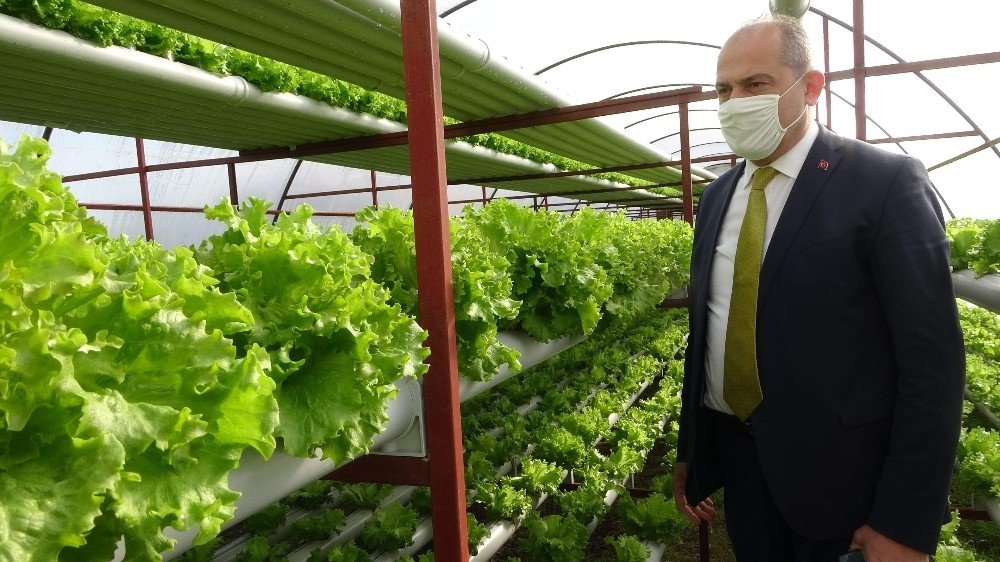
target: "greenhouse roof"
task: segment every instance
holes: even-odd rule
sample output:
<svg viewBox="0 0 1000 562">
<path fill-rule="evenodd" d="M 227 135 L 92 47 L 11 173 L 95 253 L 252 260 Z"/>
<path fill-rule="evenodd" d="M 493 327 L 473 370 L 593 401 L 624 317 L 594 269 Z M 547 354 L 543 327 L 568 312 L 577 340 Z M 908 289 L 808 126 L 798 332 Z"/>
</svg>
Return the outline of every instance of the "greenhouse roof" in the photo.
<svg viewBox="0 0 1000 562">
<path fill-rule="evenodd" d="M 764 4 L 718 0 L 689 5 L 638 0 L 582 6 L 577 2 L 449 1 L 439 3 L 444 113 L 465 121 L 700 85 L 711 90 L 718 47 L 735 26 L 766 11 Z M 84 63 L 87 50 L 61 36 L 67 54 L 61 61 L 2 56 L 6 96 L 0 107 L 0 135 L 10 142 L 21 131 L 40 135 L 43 125 L 54 125 L 55 167 L 69 175 L 136 166 L 134 142 L 114 135 L 144 135 L 146 152 L 151 165 L 210 158 L 237 159 L 240 151 L 403 131 L 406 125 L 324 105 L 290 94 L 261 93 L 236 77 L 225 78 L 125 49 L 107 49 L 98 66 L 116 58 L 129 63 L 128 80 Z M 395 96 L 403 96 L 398 4 L 388 0 L 294 3 L 270 0 L 249 4 L 220 0 L 101 0 L 96 3 Z M 1000 216 L 1000 200 L 984 194 L 978 184 L 1000 165 L 1000 147 L 981 147 L 996 136 L 1000 121 L 987 96 L 972 95 L 969 84 L 982 83 L 997 64 L 991 63 L 867 79 L 868 139 L 910 138 L 882 146 L 922 158 L 941 195 L 957 215 Z M 409 206 L 407 149 L 398 146 L 309 157 L 308 161 L 278 160 L 240 164 L 234 172 L 242 196 L 254 194 L 285 205 L 305 200 L 324 212 L 324 220 L 350 226 L 352 212 L 372 202 L 371 179 L 379 186 L 378 202 Z M 581 175 L 550 177 L 558 168 L 451 139 L 447 147 L 452 213 L 464 204 L 505 195 L 567 211 L 600 201 L 602 208 L 655 204 L 641 189 Z M 680 161 L 679 111 L 674 106 L 592 119 L 505 131 L 502 135 L 596 168 Z M 866 4 L 867 66 L 997 51 L 990 26 L 999 8 L 983 0 L 928 18 L 907 12 L 908 3 L 887 2 Z M 197 208 L 229 192 L 225 167 L 161 171 L 149 176 L 152 201 L 161 207 Z M 802 20 L 813 38 L 815 65 L 823 69 L 824 26 L 830 43 L 830 72 L 852 68 L 851 32 L 839 24 L 851 21 L 850 4 L 820 0 Z M 708 168 L 693 168 L 696 188 L 732 164 L 710 162 L 729 154 L 714 116 L 717 101 L 708 99 L 690 104 L 691 156 Z M 136 179 L 134 175 L 73 182 L 82 200 L 108 203 L 93 210 L 137 203 Z M 822 96 L 816 118 L 841 134 L 854 136 L 853 81 L 832 82 L 829 110 Z M 165 225 L 166 243 L 194 242 L 209 234 L 196 217 L 162 212 L 154 220 Z M 676 186 L 680 181 L 676 166 L 623 170 L 639 183 Z M 138 212 L 98 210 L 97 215 L 132 235 L 142 233 Z M 1 34 L 8 54 L 26 47 Z M 69 135 L 59 128 L 104 134 Z M 980 148 L 974 154 L 945 165 L 956 156 Z"/>
</svg>

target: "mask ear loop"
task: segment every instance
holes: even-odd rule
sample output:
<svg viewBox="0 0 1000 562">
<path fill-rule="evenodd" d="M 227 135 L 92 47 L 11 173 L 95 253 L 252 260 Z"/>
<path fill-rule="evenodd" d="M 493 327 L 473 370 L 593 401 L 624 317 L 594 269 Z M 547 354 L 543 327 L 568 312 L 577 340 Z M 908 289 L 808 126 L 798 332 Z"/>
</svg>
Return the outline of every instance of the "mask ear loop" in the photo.
<svg viewBox="0 0 1000 562">
<path fill-rule="evenodd" d="M 776 103 L 775 108 L 778 113 L 778 124 L 784 134 L 801 119 L 806 113 L 808 109 L 808 105 L 805 106 L 799 116 L 791 123 L 786 127 L 781 127 L 780 122 L 780 107 L 778 103 Z M 780 104 L 780 99 L 799 83 L 798 82 L 809 72 L 803 74 L 784 92 L 779 97 L 778 101 Z"/>
</svg>

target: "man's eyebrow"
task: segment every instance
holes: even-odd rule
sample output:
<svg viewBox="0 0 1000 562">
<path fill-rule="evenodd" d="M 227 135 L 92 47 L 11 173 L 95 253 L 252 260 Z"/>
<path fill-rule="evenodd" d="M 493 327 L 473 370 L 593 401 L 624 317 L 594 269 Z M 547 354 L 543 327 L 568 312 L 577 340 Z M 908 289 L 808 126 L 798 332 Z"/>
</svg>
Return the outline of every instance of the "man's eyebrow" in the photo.
<svg viewBox="0 0 1000 562">
<path fill-rule="evenodd" d="M 739 80 L 736 82 L 743 84 L 749 83 L 760 80 L 765 80 L 772 81 L 776 78 L 770 74 L 764 73 L 757 73 L 747 77 Z"/>
<path fill-rule="evenodd" d="M 774 81 L 775 77 L 767 73 L 757 73 L 735 81 L 740 84 L 746 84 L 761 80 Z M 716 90 L 718 90 L 731 86 L 730 82 L 726 81 L 718 81 L 715 85 Z"/>
</svg>

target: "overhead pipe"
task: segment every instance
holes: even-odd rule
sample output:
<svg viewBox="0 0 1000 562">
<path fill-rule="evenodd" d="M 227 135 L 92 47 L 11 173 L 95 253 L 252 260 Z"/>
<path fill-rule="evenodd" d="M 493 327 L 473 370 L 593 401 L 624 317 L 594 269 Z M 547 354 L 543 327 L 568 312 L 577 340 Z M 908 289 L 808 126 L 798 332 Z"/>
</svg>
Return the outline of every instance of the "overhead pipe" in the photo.
<svg viewBox="0 0 1000 562">
<path fill-rule="evenodd" d="M 400 97 L 401 61 L 385 59 L 377 53 L 399 53 L 399 4 L 393 1 L 370 0 L 339 3 L 329 0 L 297 4 L 293 11 L 284 0 L 265 0 L 248 8 L 242 4 L 236 9 L 230 0 L 95 0 L 98 4 L 217 39 L 224 38 L 230 43 L 288 62 L 347 79 Z M 479 117 L 505 111 L 515 112 L 540 106 L 564 106 L 571 103 L 524 71 L 497 59 L 485 43 L 454 31 L 442 21 L 441 30 L 442 74 L 449 79 L 444 82 L 445 102 L 449 114 L 460 119 Z M 662 160 L 654 149 L 630 138 L 625 133 L 598 120 L 547 127 L 544 132 L 526 130 L 508 132 L 507 136 L 578 160 L 596 162 L 609 158 L 619 161 Z M 278 38 L 267 25 L 245 26 L 251 19 L 244 11 L 259 12 L 264 4 L 270 4 L 272 10 L 280 6 L 296 33 L 301 33 L 296 26 L 306 16 L 337 31 L 326 35 L 322 43 L 310 46 L 299 37 L 282 30 Z M 241 21 L 243 32 L 236 32 L 199 15 L 215 14 L 218 9 L 228 10 L 229 18 L 222 21 Z M 353 76 L 340 67 L 373 57 L 380 62 L 360 66 L 367 72 L 366 76 Z M 658 169 L 631 174 L 652 181 L 668 179 L 677 174 Z M 359 41 L 329 46 L 330 35 L 357 37 Z M 321 60 L 322 49 L 337 54 L 336 61 Z M 696 168 L 695 173 L 701 177 L 713 177 L 707 172 Z M 305 22 L 302 29 L 312 29 Z M 259 13 L 254 21 L 261 22 Z"/>
<path fill-rule="evenodd" d="M 504 86 L 504 92 L 519 93 L 537 106 L 554 107 L 574 105 L 572 101 L 560 94 L 549 84 L 503 60 L 491 56 L 489 46 L 483 41 L 455 31 L 447 22 L 440 22 L 439 37 L 442 58 L 454 60 L 462 65 L 468 73 L 485 77 Z M 401 17 L 399 3 L 394 0 L 340 0 L 336 3 L 344 5 L 383 26 L 396 30 L 400 28 Z M 618 130 L 598 118 L 586 121 L 605 135 L 632 140 L 623 132 Z M 633 140 L 633 150 L 644 158 L 651 160 L 663 160 L 663 154 L 649 146 Z M 696 175 L 703 178 L 715 178 L 714 174 L 702 169 L 695 169 Z M 325 0 L 323 4 L 334 4 L 333 0 Z M 517 137 L 509 132 L 507 136 Z"/>
</svg>

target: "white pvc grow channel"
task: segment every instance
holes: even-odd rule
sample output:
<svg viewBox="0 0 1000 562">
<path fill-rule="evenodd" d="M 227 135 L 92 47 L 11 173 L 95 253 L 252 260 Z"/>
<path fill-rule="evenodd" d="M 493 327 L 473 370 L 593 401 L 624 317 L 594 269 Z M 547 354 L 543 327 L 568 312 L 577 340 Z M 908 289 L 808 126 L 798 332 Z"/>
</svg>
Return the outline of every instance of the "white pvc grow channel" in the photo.
<svg viewBox="0 0 1000 562">
<path fill-rule="evenodd" d="M 404 124 L 343 109 L 291 94 L 263 93 L 239 77 L 222 78 L 196 68 L 132 50 L 115 47 L 102 48 L 59 31 L 50 30 L 0 14 L 0 77 L 8 94 L 0 100 L 0 119 L 81 131 L 130 136 L 235 150 L 279 146 L 294 146 L 317 141 L 404 131 Z M 459 141 L 446 141 L 449 180 L 497 175 L 502 176 L 554 172 L 557 168 Z M 309 160 L 403 175 L 410 173 L 406 146 L 386 148 L 321 156 Z M 548 192 L 599 190 L 625 186 L 598 179 L 581 176 L 505 182 L 505 189 Z M 575 195 L 570 198 L 598 201 L 630 199 L 671 199 L 640 190 Z"/>
<path fill-rule="evenodd" d="M 261 0 L 251 3 L 228 0 L 94 0 L 96 4 L 361 85 L 404 99 L 403 89 L 400 4 L 394 0 L 350 0 L 291 3 L 283 0 Z M 438 20 L 444 113 L 461 121 L 574 104 L 541 79 L 495 55 L 486 43 L 454 29 L 449 23 Z M 597 118 L 539 128 L 505 132 L 508 136 L 549 151 L 597 166 L 670 160 L 669 156 Z M 677 181 L 680 176 L 677 169 L 663 168 L 627 172 L 633 176 L 657 182 Z M 693 169 L 695 177 L 714 178 L 709 171 Z"/>
<path fill-rule="evenodd" d="M 988 275 L 977 278 L 972 270 L 963 270 L 952 274 L 955 294 L 957 297 L 1000 314 L 1000 275 Z"/>
<path fill-rule="evenodd" d="M 234 518 L 226 522 L 221 528 L 226 529 L 274 502 L 333 471 L 336 467 L 332 461 L 318 458 L 305 459 L 290 456 L 279 448 L 267 461 L 250 448 L 246 450 L 237 469 L 230 473 L 229 482 L 230 488 L 242 494 L 236 503 L 237 507 Z M 398 394 L 388 405 L 389 420 L 384 431 L 374 438 L 371 450 L 402 454 L 422 454 L 422 449 L 416 452 L 410 443 L 400 446 L 400 440 L 410 441 L 422 436 L 422 424 L 418 422 L 423 410 L 419 381 L 405 379 L 397 383 Z M 523 368 L 536 364 L 574 344 L 583 338 L 565 338 L 544 344 L 522 335 L 503 331 L 500 335 L 501 341 L 521 352 Z M 168 560 L 191 548 L 197 527 L 182 533 L 169 528 L 164 532 L 168 537 L 178 541 L 175 549 L 164 556 Z M 491 387 L 490 381 L 476 382 L 460 379 L 463 389 L 462 400 L 466 400 Z M 115 560 L 123 560 L 124 552 L 121 544 Z M 501 376 L 508 378 L 514 375 L 505 368 Z M 417 442 L 422 445 L 422 438 Z"/>
</svg>

